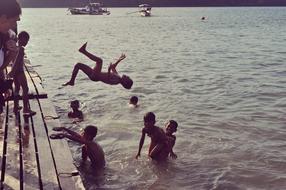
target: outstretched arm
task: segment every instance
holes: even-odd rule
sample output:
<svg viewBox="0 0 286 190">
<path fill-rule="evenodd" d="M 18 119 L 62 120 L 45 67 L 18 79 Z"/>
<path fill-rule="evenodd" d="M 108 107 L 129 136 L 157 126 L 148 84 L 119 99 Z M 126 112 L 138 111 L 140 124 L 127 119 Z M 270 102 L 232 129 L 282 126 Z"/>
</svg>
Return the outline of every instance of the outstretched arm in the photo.
<svg viewBox="0 0 286 190">
<path fill-rule="evenodd" d="M 81 135 L 80 137 L 69 134 L 63 133 L 64 137 L 68 138 L 69 139 L 82 144 L 86 144 L 87 142 L 85 139 L 81 138 Z"/>
<path fill-rule="evenodd" d="M 113 65 L 114 65 L 114 70 L 120 62 L 127 57 L 126 56 L 126 55 L 122 53 L 120 57 L 118 59 Z"/>
<path fill-rule="evenodd" d="M 138 157 L 140 157 L 141 150 L 143 146 L 145 138 L 145 133 L 143 128 L 141 138 L 140 140 L 138 152 L 135 158 L 138 159 Z"/>
<path fill-rule="evenodd" d="M 82 139 L 82 136 L 76 132 L 73 131 L 68 129 L 65 127 L 54 127 L 53 130 L 56 131 L 62 131 L 67 133 L 76 138 L 78 138 Z"/>
<path fill-rule="evenodd" d="M 116 62 L 112 64 L 112 62 L 110 65 L 108 69 L 108 73 L 110 73 L 110 71 L 113 73 L 118 74 L 117 70 L 116 69 L 117 65 L 124 59 L 126 58 L 126 55 L 125 54 L 121 54 L 121 55 Z"/>
</svg>

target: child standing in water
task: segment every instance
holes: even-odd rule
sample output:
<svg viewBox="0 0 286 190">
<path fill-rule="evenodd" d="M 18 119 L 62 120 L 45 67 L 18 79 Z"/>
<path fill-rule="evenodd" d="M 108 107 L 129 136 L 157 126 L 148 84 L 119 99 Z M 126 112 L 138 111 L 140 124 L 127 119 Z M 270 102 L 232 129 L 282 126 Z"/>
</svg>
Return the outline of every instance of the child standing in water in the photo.
<svg viewBox="0 0 286 190">
<path fill-rule="evenodd" d="M 162 156 L 167 156 L 168 158 L 168 154 L 171 158 L 176 159 L 177 157 L 177 155 L 173 152 L 173 148 L 175 144 L 176 140 L 176 136 L 172 134 L 175 133 L 177 131 L 177 127 L 178 125 L 176 121 L 175 120 L 171 120 L 166 124 L 165 129 L 165 133 L 167 137 L 167 145 L 168 145 L 166 149 L 163 154 L 167 154 Z"/>
<path fill-rule="evenodd" d="M 160 128 L 156 126 L 155 127 L 156 120 L 155 115 L 153 112 L 149 112 L 145 114 L 144 119 L 144 128 L 142 129 L 142 133 L 141 138 L 139 144 L 139 148 L 136 157 L 137 160 L 139 156 L 140 157 L 141 150 L 143 146 L 146 134 L 151 138 L 151 142 L 149 148 L 148 154 L 152 159 L 159 160 L 166 159 L 166 155 L 163 155 L 162 152 L 166 149 L 167 143 L 166 145 L 167 138 L 165 132 Z"/>
<path fill-rule="evenodd" d="M 99 144 L 92 140 L 96 137 L 97 133 L 97 127 L 92 125 L 88 125 L 84 130 L 83 134 L 81 135 L 75 132 L 64 127 L 56 127 L 52 129 L 55 131 L 62 131 L 62 133 L 53 134 L 49 137 L 52 139 L 57 139 L 64 138 L 64 137 L 79 143 L 83 144 L 82 149 L 82 159 L 84 163 L 88 158 L 89 158 L 93 167 L 99 169 L 99 168 L 103 168 L 105 165 L 105 158 L 103 150 Z"/>
<path fill-rule="evenodd" d="M 92 60 L 96 62 L 96 64 L 94 68 L 92 68 L 82 63 L 77 63 L 74 67 L 71 78 L 67 83 L 63 84 L 63 86 L 71 85 L 72 87 L 75 83 L 75 80 L 77 76 L 79 70 L 81 70 L 88 76 L 90 80 L 95 81 L 95 82 L 100 81 L 107 84 L 114 85 L 120 84 L 126 89 L 131 89 L 133 82 L 128 76 L 124 75 L 120 76 L 116 70 L 116 68 L 119 62 L 126 58 L 125 54 L 122 54 L 115 63 L 111 63 L 108 69 L 108 72 L 102 72 L 102 64 L 103 62 L 101 58 L 94 55 L 90 53 L 86 50 L 87 43 L 85 43 L 78 51 L 85 55 Z"/>
<path fill-rule="evenodd" d="M 24 48 L 27 44 L 29 40 L 30 37 L 28 33 L 24 31 L 23 31 L 19 33 L 18 38 L 18 54 L 14 63 L 11 72 L 7 75 L 14 79 L 15 89 L 14 111 L 15 113 L 19 111 L 20 107 L 19 106 L 19 99 L 18 99 L 20 88 L 22 88 L 23 107 L 23 115 L 29 116 L 33 116 L 37 113 L 29 109 L 29 99 L 28 94 L 29 90 L 24 70 L 24 62 L 25 48 Z"/>
</svg>

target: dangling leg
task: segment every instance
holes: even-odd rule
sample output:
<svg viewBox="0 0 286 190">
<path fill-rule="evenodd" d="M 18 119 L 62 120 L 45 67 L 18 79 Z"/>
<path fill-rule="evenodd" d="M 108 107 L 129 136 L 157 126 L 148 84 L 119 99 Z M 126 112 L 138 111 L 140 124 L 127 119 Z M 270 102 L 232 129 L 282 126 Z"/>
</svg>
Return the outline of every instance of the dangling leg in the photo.
<svg viewBox="0 0 286 190">
<path fill-rule="evenodd" d="M 74 67 L 70 81 L 69 81 L 66 83 L 62 85 L 65 86 L 69 85 L 74 86 L 75 80 L 77 76 L 79 70 L 81 70 L 91 79 L 95 71 L 90 67 L 82 63 L 77 63 Z"/>
<path fill-rule="evenodd" d="M 14 113 L 17 113 L 19 110 L 19 98 L 20 84 L 18 78 L 18 77 L 17 75 L 14 79 L 15 90 L 14 93 L 14 110 L 13 108 Z"/>
<path fill-rule="evenodd" d="M 96 63 L 96 65 L 94 69 L 97 72 L 101 72 L 102 66 L 103 61 L 102 60 L 101 58 L 96 56 L 97 55 L 92 54 L 86 50 L 87 42 L 79 49 L 79 53 L 80 52 L 86 56 L 93 61 L 97 62 Z"/>
<path fill-rule="evenodd" d="M 37 113 L 36 112 L 32 111 L 29 106 L 29 90 L 26 77 L 24 73 L 18 76 L 20 83 L 20 84 L 22 88 L 23 107 L 23 115 L 28 116 L 33 116 Z"/>
</svg>

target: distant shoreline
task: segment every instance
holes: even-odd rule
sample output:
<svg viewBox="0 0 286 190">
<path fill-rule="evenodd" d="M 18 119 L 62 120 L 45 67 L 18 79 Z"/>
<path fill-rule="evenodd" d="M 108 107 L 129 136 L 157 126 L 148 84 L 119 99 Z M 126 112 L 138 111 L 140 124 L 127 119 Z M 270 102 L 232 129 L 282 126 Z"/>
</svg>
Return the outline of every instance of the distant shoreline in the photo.
<svg viewBox="0 0 286 190">
<path fill-rule="evenodd" d="M 263 7 L 286 7 L 286 5 L 281 6 L 277 6 L 273 5 L 274 6 L 153 6 L 153 8 L 221 8 L 233 8 L 237 7 L 237 8 L 254 7 L 252 8 L 258 7 L 256 8 Z M 64 8 L 77 7 L 81 7 L 79 6 L 61 6 L 63 7 L 55 6 L 22 6 L 22 8 Z M 137 8 L 139 7 L 131 6 L 105 6 L 103 7 L 112 8 Z"/>
<path fill-rule="evenodd" d="M 138 5 L 144 3 L 149 4 L 153 7 L 282 7 L 286 6 L 286 0 L 155 0 L 157 1 L 151 0 L 109 0 L 18 0 L 22 6 L 22 7 L 27 8 L 59 8 L 78 7 L 82 7 L 86 6 L 90 2 L 96 2 L 101 3 L 103 7 L 118 8 L 123 8 L 138 7 Z"/>
</svg>

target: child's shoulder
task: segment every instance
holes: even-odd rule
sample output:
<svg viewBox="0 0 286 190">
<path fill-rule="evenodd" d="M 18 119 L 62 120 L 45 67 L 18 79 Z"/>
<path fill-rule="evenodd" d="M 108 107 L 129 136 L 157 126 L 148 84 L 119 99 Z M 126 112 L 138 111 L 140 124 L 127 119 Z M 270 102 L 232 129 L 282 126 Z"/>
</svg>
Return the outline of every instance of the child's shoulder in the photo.
<svg viewBox="0 0 286 190">
<path fill-rule="evenodd" d="M 73 116 L 73 112 L 71 111 L 68 113 L 68 117 L 72 118 Z"/>
</svg>

